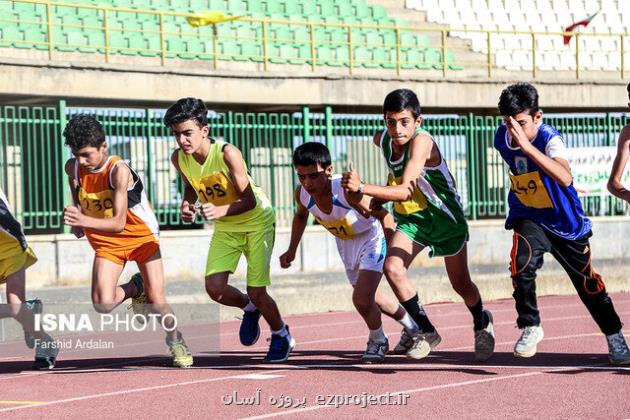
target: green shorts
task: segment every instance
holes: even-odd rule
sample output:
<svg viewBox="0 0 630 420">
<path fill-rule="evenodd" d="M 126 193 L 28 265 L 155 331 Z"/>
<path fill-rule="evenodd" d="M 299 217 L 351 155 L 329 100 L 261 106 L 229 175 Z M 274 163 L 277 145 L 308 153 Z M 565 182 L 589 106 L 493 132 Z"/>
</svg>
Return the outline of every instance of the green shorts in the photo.
<svg viewBox="0 0 630 420">
<path fill-rule="evenodd" d="M 206 276 L 223 272 L 234 273 L 238 265 L 241 255 L 244 254 L 247 262 L 247 285 L 251 287 L 264 287 L 270 285 L 270 264 L 275 238 L 275 223 L 260 230 L 248 232 L 237 232 L 215 231 L 212 238 L 207 260 Z"/>
<path fill-rule="evenodd" d="M 429 248 L 429 256 L 432 257 L 438 256 L 445 257 L 456 255 L 463 247 L 469 237 L 467 224 L 451 224 L 448 230 L 441 229 L 437 232 L 426 232 L 420 229 L 418 224 L 410 222 L 400 222 L 397 226 L 397 230 L 404 234 L 415 242 Z"/>
</svg>

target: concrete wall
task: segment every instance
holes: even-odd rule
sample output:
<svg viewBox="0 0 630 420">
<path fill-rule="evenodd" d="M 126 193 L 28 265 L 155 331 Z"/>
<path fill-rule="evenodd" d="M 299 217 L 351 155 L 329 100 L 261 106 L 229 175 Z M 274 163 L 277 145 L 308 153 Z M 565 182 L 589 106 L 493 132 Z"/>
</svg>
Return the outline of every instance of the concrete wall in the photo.
<svg viewBox="0 0 630 420">
<path fill-rule="evenodd" d="M 207 63 L 194 62 L 195 67 L 161 67 L 157 65 L 90 63 L 84 55 L 75 61 L 53 61 L 0 58 L 0 96 L 11 98 L 8 103 L 19 103 L 16 97 L 28 98 L 28 102 L 58 98 L 68 99 L 69 104 L 84 103 L 99 104 L 107 103 L 164 104 L 186 96 L 202 97 L 211 105 L 245 104 L 266 108 L 283 105 L 305 105 L 360 106 L 381 107 L 385 93 L 397 88 L 407 87 L 417 91 L 424 107 L 435 109 L 495 109 L 501 90 L 509 83 L 531 79 L 531 74 L 496 70 L 492 78 L 463 72 L 452 72 L 445 78 L 440 74 L 412 71 L 399 76 L 391 72 L 374 72 L 358 68 L 353 75 L 331 73 L 335 69 L 323 68 L 317 73 L 299 69 L 295 70 L 281 66 L 278 70 L 268 72 L 240 70 L 234 62 L 227 63 L 229 70 L 207 68 Z M 544 109 L 565 108 L 591 110 L 598 108 L 624 107 L 627 100 L 626 83 L 615 74 L 608 74 L 586 80 L 575 80 L 574 75 L 551 72 L 537 77 L 536 82 Z"/>
<path fill-rule="evenodd" d="M 93 252 L 86 239 L 79 240 L 70 235 L 29 236 L 29 243 L 38 256 L 39 262 L 26 271 L 29 288 L 55 286 L 89 284 L 93 257 Z M 290 237 L 290 229 L 282 229 L 277 232 L 271 269 L 273 275 L 344 271 L 336 249 L 334 238 L 321 227 L 314 226 L 307 229 L 292 267 L 286 270 L 281 269 L 277 258 L 286 251 Z M 207 230 L 175 231 L 162 231 L 161 242 L 166 278 L 171 280 L 202 279 L 204 274 L 207 252 L 213 230 Z M 499 265 L 507 265 L 512 242 L 511 233 L 503 229 L 503 220 L 471 222 L 471 237 L 468 250 L 470 266 Z M 594 259 L 618 260 L 621 265 L 630 253 L 630 217 L 594 218 L 594 236 L 591 241 Z M 424 251 L 414 262 L 414 266 L 442 266 L 442 258 L 429 259 Z M 244 277 L 247 272 L 243 258 L 235 275 Z M 129 273 L 136 270 L 135 264 L 131 264 L 124 269 Z"/>
</svg>

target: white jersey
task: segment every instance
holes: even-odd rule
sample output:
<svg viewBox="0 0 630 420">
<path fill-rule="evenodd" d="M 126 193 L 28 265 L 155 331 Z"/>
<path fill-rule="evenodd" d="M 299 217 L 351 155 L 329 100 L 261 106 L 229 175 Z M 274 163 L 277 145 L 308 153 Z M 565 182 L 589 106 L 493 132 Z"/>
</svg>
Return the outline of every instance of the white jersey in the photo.
<svg viewBox="0 0 630 420">
<path fill-rule="evenodd" d="M 301 187 L 300 192 L 300 203 L 314 216 L 317 221 L 336 237 L 337 248 L 345 267 L 348 279 L 352 285 L 356 285 L 359 270 L 382 272 L 386 249 L 385 237 L 380 222 L 372 216 L 366 218 L 350 205 L 345 198 L 344 192 L 341 186 L 341 178 L 339 175 L 332 177 L 331 184 L 333 208 L 329 215 L 318 208 L 313 198 Z"/>
<path fill-rule="evenodd" d="M 341 175 L 335 175 L 331 180 L 331 184 L 332 202 L 333 206 L 332 211 L 328 214 L 319 209 L 316 204 L 314 198 L 309 195 L 304 188 L 300 188 L 300 202 L 315 218 L 319 224 L 323 226 L 338 239 L 345 240 L 349 240 L 362 233 L 372 229 L 380 223 L 372 215 L 367 218 L 362 215 L 347 202 L 341 183 Z"/>
</svg>

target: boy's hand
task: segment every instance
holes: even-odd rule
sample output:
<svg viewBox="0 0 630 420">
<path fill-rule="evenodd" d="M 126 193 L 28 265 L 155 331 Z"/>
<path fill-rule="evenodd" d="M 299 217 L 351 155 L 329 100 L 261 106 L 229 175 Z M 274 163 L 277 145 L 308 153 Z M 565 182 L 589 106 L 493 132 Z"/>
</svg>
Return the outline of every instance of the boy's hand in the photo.
<svg viewBox="0 0 630 420">
<path fill-rule="evenodd" d="M 386 202 L 386 201 L 374 198 L 373 196 L 370 201 L 370 208 L 369 206 L 370 211 L 380 211 L 382 208 L 383 210 L 383 206 Z"/>
<path fill-rule="evenodd" d="M 194 204 L 190 204 L 187 200 L 183 200 L 180 206 L 180 215 L 182 220 L 187 223 L 193 223 L 195 218 L 196 210 L 196 206 L 195 208 Z"/>
<path fill-rule="evenodd" d="M 506 126 L 509 133 L 512 139 L 513 145 L 522 149 L 527 149 L 531 144 L 530 140 L 528 139 L 519 123 L 510 116 L 507 116 L 505 119 Z"/>
<path fill-rule="evenodd" d="M 64 224 L 75 227 L 82 227 L 83 223 L 84 217 L 80 208 L 76 206 L 71 205 L 64 208 L 63 215 L 63 220 Z"/>
<path fill-rule="evenodd" d="M 225 216 L 227 212 L 227 206 L 216 206 L 210 203 L 204 203 L 200 208 L 200 212 L 204 219 L 209 220 L 213 220 L 221 218 Z"/>
<path fill-rule="evenodd" d="M 355 193 L 359 192 L 360 187 L 362 183 L 358 173 L 354 170 L 353 163 L 349 161 L 348 170 L 342 174 L 342 179 L 341 183 L 343 188 L 350 193 Z"/>
<path fill-rule="evenodd" d="M 294 261 L 295 257 L 295 251 L 288 250 L 288 251 L 283 254 L 279 257 L 280 263 L 281 268 L 289 268 L 291 265 L 292 261 Z"/>
<path fill-rule="evenodd" d="M 72 226 L 70 232 L 77 238 L 82 238 L 84 235 L 85 237 L 84 233 L 83 228 L 76 226 Z"/>
</svg>

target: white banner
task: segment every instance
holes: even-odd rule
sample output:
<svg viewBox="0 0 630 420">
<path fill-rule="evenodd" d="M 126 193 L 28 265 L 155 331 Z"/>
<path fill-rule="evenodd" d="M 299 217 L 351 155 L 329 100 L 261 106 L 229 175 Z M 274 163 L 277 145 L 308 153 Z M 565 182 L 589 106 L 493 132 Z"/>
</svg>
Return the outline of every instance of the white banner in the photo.
<svg viewBox="0 0 630 420">
<path fill-rule="evenodd" d="M 608 194 L 607 189 L 607 183 L 612 169 L 612 165 L 617 151 L 616 147 L 587 147 L 575 148 L 567 148 L 569 164 L 572 171 L 574 182 L 574 186 L 580 195 L 599 195 Z M 623 185 L 630 185 L 630 172 L 626 170 L 622 179 Z"/>
</svg>

